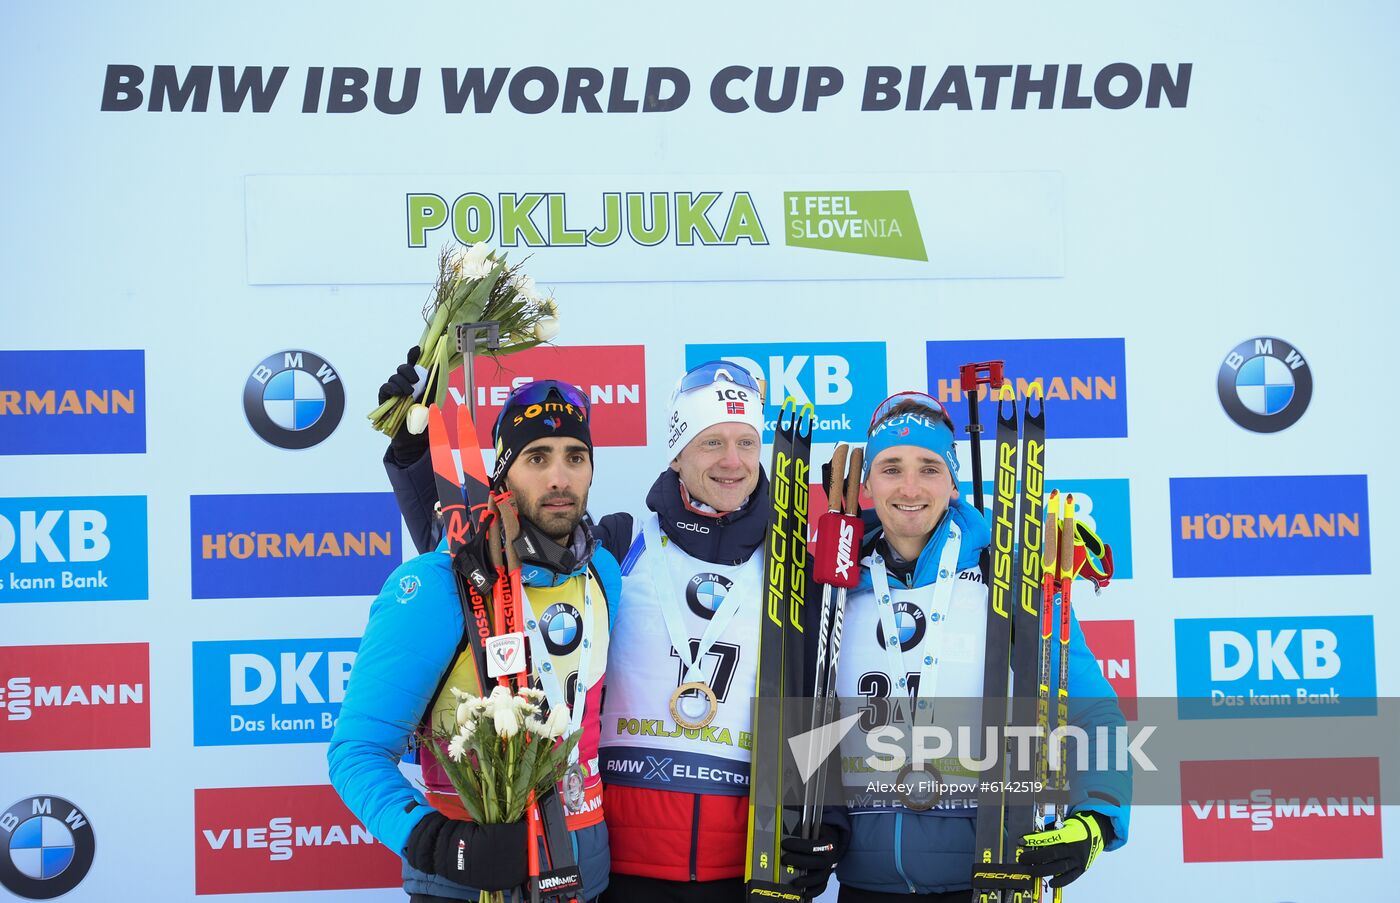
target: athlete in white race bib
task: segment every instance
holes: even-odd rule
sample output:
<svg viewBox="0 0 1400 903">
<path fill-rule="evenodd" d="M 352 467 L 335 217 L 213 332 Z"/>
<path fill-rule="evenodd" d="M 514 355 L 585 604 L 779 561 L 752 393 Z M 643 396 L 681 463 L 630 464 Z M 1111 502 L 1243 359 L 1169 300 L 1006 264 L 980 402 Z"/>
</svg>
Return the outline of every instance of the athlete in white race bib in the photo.
<svg viewBox="0 0 1400 903">
<path fill-rule="evenodd" d="M 917 785 L 872 767 L 867 734 L 894 718 L 944 725 L 942 708 L 955 708 L 962 717 L 981 710 L 988 595 L 978 562 L 991 537 L 985 516 L 960 498 L 953 425 L 939 401 L 921 393 L 902 393 L 881 404 L 872 419 L 864 460 L 863 488 L 873 502 L 879 525 L 863 543 L 861 584 L 847 599 L 837 683 L 843 714 L 859 709 L 862 719 L 842 741 L 842 781 L 847 808 L 828 807 L 826 819 L 849 830 L 849 845 L 837 867 L 842 903 L 965 901 L 970 891 L 976 807 L 975 774 L 938 762 L 936 778 L 945 787 L 939 800 L 871 793 L 870 787 Z M 1080 874 L 1100 849 L 1114 849 L 1127 841 L 1130 785 L 1127 773 L 1111 771 L 1071 781 L 1071 816 L 1061 837 L 1046 837 L 1045 873 L 1064 883 Z M 1070 695 L 1084 701 L 1070 708 L 1070 721 L 1095 737 L 1094 726 L 1124 724 L 1113 692 L 1097 668 L 1076 621 L 1070 638 Z"/>
</svg>

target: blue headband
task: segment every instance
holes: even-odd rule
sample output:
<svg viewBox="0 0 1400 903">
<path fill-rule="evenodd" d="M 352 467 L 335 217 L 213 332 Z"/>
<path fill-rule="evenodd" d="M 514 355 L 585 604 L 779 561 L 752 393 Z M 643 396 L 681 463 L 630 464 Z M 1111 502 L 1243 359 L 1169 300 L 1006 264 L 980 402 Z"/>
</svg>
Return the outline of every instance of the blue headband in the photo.
<svg viewBox="0 0 1400 903">
<path fill-rule="evenodd" d="M 892 447 L 908 445 L 926 449 L 939 455 L 947 462 L 954 484 L 957 480 L 959 468 L 953 431 L 942 421 L 917 413 L 909 412 L 892 418 L 878 425 L 868 438 L 866 445 L 862 480 L 867 479 L 874 460 L 884 451 Z"/>
</svg>

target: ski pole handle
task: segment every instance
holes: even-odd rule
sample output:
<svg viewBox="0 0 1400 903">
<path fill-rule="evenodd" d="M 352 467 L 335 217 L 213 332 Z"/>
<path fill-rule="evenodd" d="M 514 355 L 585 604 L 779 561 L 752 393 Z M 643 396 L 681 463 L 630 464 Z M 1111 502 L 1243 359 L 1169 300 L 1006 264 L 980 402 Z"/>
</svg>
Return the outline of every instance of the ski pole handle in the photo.
<svg viewBox="0 0 1400 903">
<path fill-rule="evenodd" d="M 859 496 L 863 466 L 864 448 L 856 447 L 850 453 L 844 496 L 843 505 L 839 510 L 848 515 L 859 515 Z"/>
<path fill-rule="evenodd" d="M 492 566 L 499 570 L 503 567 L 501 536 L 501 518 L 495 497 L 491 496 L 487 504 L 487 512 L 489 519 L 487 538 L 487 551 Z"/>
<path fill-rule="evenodd" d="M 1065 588 L 1063 584 L 1074 579 L 1073 563 L 1074 559 L 1075 523 L 1074 498 L 1072 493 L 1066 495 L 1064 499 L 1064 512 L 1060 526 L 1058 548 L 1058 570 L 1062 585 L 1062 593 Z"/>
<path fill-rule="evenodd" d="M 1004 361 L 996 360 L 995 361 L 979 362 L 965 364 L 960 367 L 960 390 L 964 393 L 976 391 L 979 385 L 986 384 L 993 390 L 999 389 L 1004 381 Z"/>
<path fill-rule="evenodd" d="M 518 509 L 512 494 L 507 492 L 493 497 L 499 511 L 504 531 L 504 548 L 506 559 L 506 566 L 508 571 L 517 571 L 520 567 L 520 560 L 514 544 L 520 535 L 520 527 Z"/>
<path fill-rule="evenodd" d="M 845 488 L 845 478 L 848 453 L 850 448 L 844 443 L 839 443 L 833 453 L 830 464 L 828 494 L 828 511 L 843 511 L 843 496 Z"/>
</svg>

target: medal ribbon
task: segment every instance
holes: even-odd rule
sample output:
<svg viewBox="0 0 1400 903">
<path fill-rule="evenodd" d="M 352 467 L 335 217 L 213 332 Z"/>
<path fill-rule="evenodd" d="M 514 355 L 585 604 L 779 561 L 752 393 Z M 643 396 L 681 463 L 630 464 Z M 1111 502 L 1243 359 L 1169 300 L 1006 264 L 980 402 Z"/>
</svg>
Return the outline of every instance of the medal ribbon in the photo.
<svg viewBox="0 0 1400 903">
<path fill-rule="evenodd" d="M 567 702 L 566 688 L 562 686 L 526 594 L 524 599 L 526 610 L 532 612 L 524 622 L 531 646 L 544 654 L 535 660 L 539 662 L 535 669 L 552 710 L 562 708 L 570 713 L 568 737 L 580 731 L 586 707 L 593 627 L 591 588 L 592 581 L 587 571 L 583 574 L 584 586 L 584 595 L 581 626 L 582 636 L 574 705 L 570 711 Z M 579 757 L 579 745 L 575 744 L 570 753 L 569 761 L 571 765 L 577 764 Z"/>
<path fill-rule="evenodd" d="M 690 643 L 674 588 L 674 580 L 666 558 L 666 543 L 661 534 L 658 517 L 653 516 L 644 523 L 644 533 L 646 548 L 655 550 L 661 567 L 652 572 L 658 600 L 672 645 L 685 665 L 685 682 L 707 683 L 699 665 L 733 619 L 759 597 L 759 572 L 751 568 L 746 570 L 734 581 L 709 622 L 693 659 L 690 655 Z M 659 578 L 660 572 L 666 575 L 668 585 L 664 586 Z"/>
<path fill-rule="evenodd" d="M 877 550 L 872 552 L 868 560 L 885 643 L 886 665 L 896 689 L 907 689 L 907 673 L 917 670 L 920 675 L 918 693 L 921 700 L 934 699 L 939 674 L 938 665 L 946 633 L 946 621 L 957 576 L 956 568 L 961 544 L 961 532 L 956 523 L 950 523 L 948 536 L 939 560 L 939 569 L 929 610 L 925 613 L 928 625 L 919 646 L 909 651 L 915 658 L 922 652 L 917 668 L 909 668 L 899 640 L 892 596 L 884 560 Z M 919 719 L 915 716 L 912 720 L 916 725 Z M 924 703 L 920 702 L 918 708 L 924 708 Z M 931 711 L 928 723 L 933 719 Z"/>
</svg>

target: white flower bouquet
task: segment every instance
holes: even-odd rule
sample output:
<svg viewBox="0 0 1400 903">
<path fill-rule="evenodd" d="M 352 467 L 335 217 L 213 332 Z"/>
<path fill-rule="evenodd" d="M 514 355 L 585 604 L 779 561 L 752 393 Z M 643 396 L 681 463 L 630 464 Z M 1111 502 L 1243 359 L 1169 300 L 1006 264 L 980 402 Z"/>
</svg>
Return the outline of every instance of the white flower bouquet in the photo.
<svg viewBox="0 0 1400 903">
<path fill-rule="evenodd" d="M 506 686 L 496 686 L 484 699 L 455 689 L 451 690 L 458 702 L 453 726 L 438 729 L 423 744 L 438 759 L 472 819 L 482 824 L 507 823 L 521 819 L 533 794 L 553 789 L 563 774 L 580 734 L 568 735 L 568 712 L 560 708 L 541 718 L 545 693 L 532 688 L 522 688 L 513 693 Z"/>
<path fill-rule="evenodd" d="M 508 266 L 504 254 L 498 254 L 482 242 L 472 246 L 445 246 L 439 253 L 437 279 L 423 312 L 426 325 L 418 344 L 421 350 L 419 362 L 428 372 L 423 398 L 441 406 L 446 399 L 448 375 L 463 362 L 463 354 L 456 348 L 455 324 L 489 321 L 499 322 L 500 347 L 487 352 L 497 357 L 530 348 L 553 339 L 559 330 L 558 309 L 554 299 L 538 293 L 533 278 L 521 272 L 521 265 Z M 413 433 L 421 433 L 427 422 L 426 406 L 407 396 L 388 399 L 368 415 L 375 429 L 392 438 L 407 421 Z"/>
</svg>

